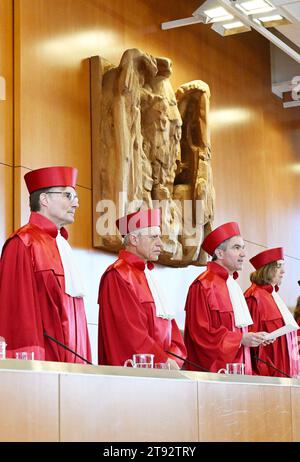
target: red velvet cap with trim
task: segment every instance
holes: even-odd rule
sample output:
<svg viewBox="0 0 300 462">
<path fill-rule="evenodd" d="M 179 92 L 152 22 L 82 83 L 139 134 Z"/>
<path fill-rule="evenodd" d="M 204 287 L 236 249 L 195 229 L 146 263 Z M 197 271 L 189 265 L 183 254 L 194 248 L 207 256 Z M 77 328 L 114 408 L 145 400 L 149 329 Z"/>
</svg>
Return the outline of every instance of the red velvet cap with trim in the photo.
<svg viewBox="0 0 300 462">
<path fill-rule="evenodd" d="M 268 249 L 260 253 L 253 257 L 249 260 L 256 270 L 257 270 L 267 264 L 274 262 L 278 260 L 283 260 L 284 258 L 283 247 L 279 247 L 277 248 Z"/>
<path fill-rule="evenodd" d="M 58 166 L 54 167 L 50 167 L 42 168 L 35 170 L 29 172 L 25 174 L 24 179 L 28 190 L 30 194 L 35 191 L 45 188 L 56 187 L 63 187 L 70 186 L 74 188 L 76 187 L 76 183 L 78 171 L 76 168 L 63 166 Z"/>
<path fill-rule="evenodd" d="M 161 213 L 160 209 L 156 208 L 157 209 L 152 209 L 142 210 L 135 212 L 120 218 L 115 222 L 120 232 L 123 237 L 131 232 L 136 231 L 143 228 L 147 228 L 156 226 L 160 227 L 161 223 Z"/>
<path fill-rule="evenodd" d="M 241 235 L 238 223 L 234 222 L 229 222 L 220 226 L 207 235 L 205 239 L 203 240 L 202 247 L 208 254 L 212 256 L 215 250 L 221 243 L 230 238 L 237 235 Z"/>
</svg>

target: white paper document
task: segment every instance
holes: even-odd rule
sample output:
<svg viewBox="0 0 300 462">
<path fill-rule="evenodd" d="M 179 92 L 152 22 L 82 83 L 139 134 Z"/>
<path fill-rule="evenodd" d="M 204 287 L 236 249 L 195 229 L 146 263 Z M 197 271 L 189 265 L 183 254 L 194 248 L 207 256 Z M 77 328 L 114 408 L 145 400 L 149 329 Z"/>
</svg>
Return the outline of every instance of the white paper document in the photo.
<svg viewBox="0 0 300 462">
<path fill-rule="evenodd" d="M 268 333 L 265 337 L 265 339 L 270 340 L 274 339 L 278 337 L 286 334 L 296 330 L 300 328 L 299 325 L 297 328 L 296 326 L 291 324 L 288 324 L 272 332 Z"/>
</svg>

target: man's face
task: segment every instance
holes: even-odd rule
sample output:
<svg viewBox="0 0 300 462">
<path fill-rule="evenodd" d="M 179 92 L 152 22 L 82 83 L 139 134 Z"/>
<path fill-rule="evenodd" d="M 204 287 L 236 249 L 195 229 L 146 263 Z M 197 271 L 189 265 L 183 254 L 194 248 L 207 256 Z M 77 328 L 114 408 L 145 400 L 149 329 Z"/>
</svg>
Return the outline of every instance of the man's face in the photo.
<svg viewBox="0 0 300 462">
<path fill-rule="evenodd" d="M 46 209 L 44 208 L 47 218 L 56 224 L 58 228 L 60 228 L 65 225 L 70 224 L 74 222 L 75 214 L 76 209 L 79 207 L 79 202 L 74 188 L 69 186 L 67 187 L 54 187 L 50 189 L 47 193 L 44 193 L 45 197 L 42 199 L 43 193 L 40 197 L 41 202 L 44 206 L 46 203 Z"/>
<path fill-rule="evenodd" d="M 285 272 L 284 266 L 284 262 L 283 260 L 279 260 L 276 262 L 276 266 L 274 270 L 274 275 L 271 282 L 273 286 L 277 285 L 279 286 L 282 282 L 283 276 Z"/>
<path fill-rule="evenodd" d="M 161 233 L 160 232 L 155 234 L 153 232 L 149 235 L 142 235 L 140 234 L 136 236 L 136 254 L 146 261 L 157 261 L 161 252 L 162 248 L 162 242 L 160 237 Z"/>
<path fill-rule="evenodd" d="M 244 259 L 246 255 L 245 252 L 245 245 L 242 236 L 235 236 L 230 238 L 227 245 L 227 249 L 225 250 L 218 249 L 216 252 L 219 261 L 228 271 L 231 275 L 234 271 L 238 271 L 242 270 Z"/>
</svg>

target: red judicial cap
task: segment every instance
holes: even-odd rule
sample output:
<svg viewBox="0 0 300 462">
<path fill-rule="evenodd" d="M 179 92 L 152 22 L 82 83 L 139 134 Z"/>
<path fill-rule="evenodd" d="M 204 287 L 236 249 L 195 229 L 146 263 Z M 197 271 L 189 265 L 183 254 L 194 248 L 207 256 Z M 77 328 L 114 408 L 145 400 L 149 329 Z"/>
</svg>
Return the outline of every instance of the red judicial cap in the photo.
<svg viewBox="0 0 300 462">
<path fill-rule="evenodd" d="M 238 223 L 234 222 L 229 222 L 220 226 L 207 235 L 202 244 L 202 248 L 210 255 L 212 256 L 215 250 L 221 243 L 230 238 L 237 235 L 241 235 Z"/>
<path fill-rule="evenodd" d="M 160 227 L 161 221 L 161 214 L 160 209 L 156 208 L 157 209 L 152 209 L 142 210 L 135 212 L 120 218 L 115 222 L 119 230 L 121 235 L 124 236 L 134 231 L 144 228 L 152 227 L 156 226 Z"/>
<path fill-rule="evenodd" d="M 256 270 L 269 263 L 284 259 L 283 249 L 282 247 L 278 247 L 278 248 L 269 249 L 262 252 L 253 257 L 249 260 Z"/>
<path fill-rule="evenodd" d="M 70 186 L 74 188 L 76 187 L 76 183 L 78 171 L 76 168 L 71 167 L 59 166 L 54 167 L 48 167 L 39 169 L 26 173 L 24 177 L 27 188 L 30 194 L 35 191 L 40 189 L 53 187 L 64 186 L 62 187 Z"/>
</svg>

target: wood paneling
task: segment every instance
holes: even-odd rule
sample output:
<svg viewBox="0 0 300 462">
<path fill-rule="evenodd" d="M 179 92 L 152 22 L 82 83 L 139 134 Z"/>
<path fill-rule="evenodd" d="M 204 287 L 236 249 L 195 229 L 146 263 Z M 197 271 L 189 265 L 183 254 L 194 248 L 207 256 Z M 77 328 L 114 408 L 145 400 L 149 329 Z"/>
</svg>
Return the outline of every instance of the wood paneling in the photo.
<svg viewBox="0 0 300 462">
<path fill-rule="evenodd" d="M 29 204 L 29 195 L 24 179 L 24 175 L 30 170 L 23 168 L 19 167 L 15 167 L 14 170 L 14 226 L 16 230 L 21 226 L 25 225 L 29 218 L 30 213 Z"/>
<path fill-rule="evenodd" d="M 13 230 L 13 193 L 12 188 L 13 172 L 13 168 L 9 166 L 0 163 L 0 227 L 0 250 L 7 237 Z"/>
<path fill-rule="evenodd" d="M 275 442 L 292 441 L 292 422 L 290 392 L 290 387 L 254 384 L 232 383 L 198 383 L 199 409 L 199 442 L 244 442 L 248 441 L 255 442 L 264 442 L 271 441 Z"/>
<path fill-rule="evenodd" d="M 196 383 L 178 380 L 156 379 L 144 377 L 114 377 L 61 375 L 61 394 L 60 398 L 61 408 L 61 441 L 67 442 L 78 441 L 182 441 L 197 441 L 197 387 Z"/>
<path fill-rule="evenodd" d="M 9 165 L 13 165 L 13 80 L 13 0 L 1 0 L 0 3 L 0 76 L 4 77 L 6 86 L 6 100 L 0 100 L 0 162 Z"/>
<path fill-rule="evenodd" d="M 19 149 L 16 153 L 20 165 L 31 169 L 51 165 L 72 165 L 79 169 L 78 184 L 91 189 L 91 153 L 89 101 L 90 97 L 89 74 L 89 63 L 88 58 L 100 48 L 104 50 L 115 49 L 121 39 L 118 30 L 112 31 L 101 21 L 102 13 L 90 4 L 81 0 L 53 0 L 49 1 L 39 0 L 16 0 L 17 33 L 20 39 L 16 42 L 16 52 L 20 54 L 20 132 L 16 135 L 19 139 Z"/>
<path fill-rule="evenodd" d="M 196 0 L 187 5 L 183 0 L 160 2 L 155 1 L 115 0 L 108 4 L 101 0 L 17 0 L 17 17 L 19 17 L 20 85 L 20 165 L 30 168 L 53 164 L 72 164 L 79 168 L 78 184 L 91 189 L 91 169 L 89 103 L 89 72 L 87 60 L 89 56 L 100 55 L 117 64 L 123 51 L 131 47 L 139 47 L 157 56 L 170 56 L 173 61 L 173 83 L 175 88 L 183 82 L 199 78 L 207 82 L 211 87 L 213 167 L 217 200 L 215 224 L 234 219 L 240 222 L 246 238 L 259 245 L 272 245 L 281 242 L 300 258 L 300 244 L 289 244 L 291 236 L 293 243 L 300 227 L 297 205 L 300 189 L 299 183 L 287 167 L 297 161 L 295 145 L 290 141 L 300 115 L 299 108 L 284 110 L 280 101 L 271 93 L 269 43 L 256 32 L 223 38 L 201 24 L 167 31 L 159 29 L 162 21 L 190 14 L 199 5 Z"/>
<path fill-rule="evenodd" d="M 300 189 L 300 176 L 299 172 L 300 160 L 300 152 L 299 148 L 300 144 L 300 109 L 296 107 L 294 111 L 285 110 L 281 117 L 275 105 L 270 104 L 265 112 L 266 126 L 266 132 L 268 135 L 264 141 L 265 150 L 266 176 L 267 189 L 265 199 L 268 206 L 267 221 L 267 227 L 270 231 L 268 234 L 268 246 L 274 246 L 283 245 L 287 254 L 294 257 L 297 257 L 300 263 L 300 211 L 299 207 Z M 294 171 L 298 165 L 298 174 Z"/>
<path fill-rule="evenodd" d="M 69 236 L 70 242 L 72 246 L 81 248 L 88 249 L 92 247 L 92 222 L 90 218 L 92 214 L 91 209 L 92 203 L 91 190 L 79 186 L 78 185 L 76 189 L 79 199 L 79 207 L 76 212 L 74 225 L 68 227 Z"/>
<path fill-rule="evenodd" d="M 12 173 L 13 157 L 13 0 L 0 0 L 0 76 L 5 79 L 5 85 L 6 89 L 5 100 L 0 100 L 0 218 L 0 249 L 8 236 L 13 230 L 13 177 Z"/>
<path fill-rule="evenodd" d="M 292 414 L 293 420 L 292 418 L 293 426 L 293 441 L 296 442 L 300 442 L 300 391 L 299 382 L 297 388 L 296 386 L 291 389 L 291 396 Z"/>
<path fill-rule="evenodd" d="M 59 441 L 59 428 L 58 421 L 59 417 L 58 400 L 58 374 L 53 375 L 40 373 L 12 372 L 2 370 L 0 375 L 1 379 L 0 407 L 1 411 L 0 428 L 0 441 L 11 442 L 15 441 L 32 442 L 51 442 Z"/>
</svg>

